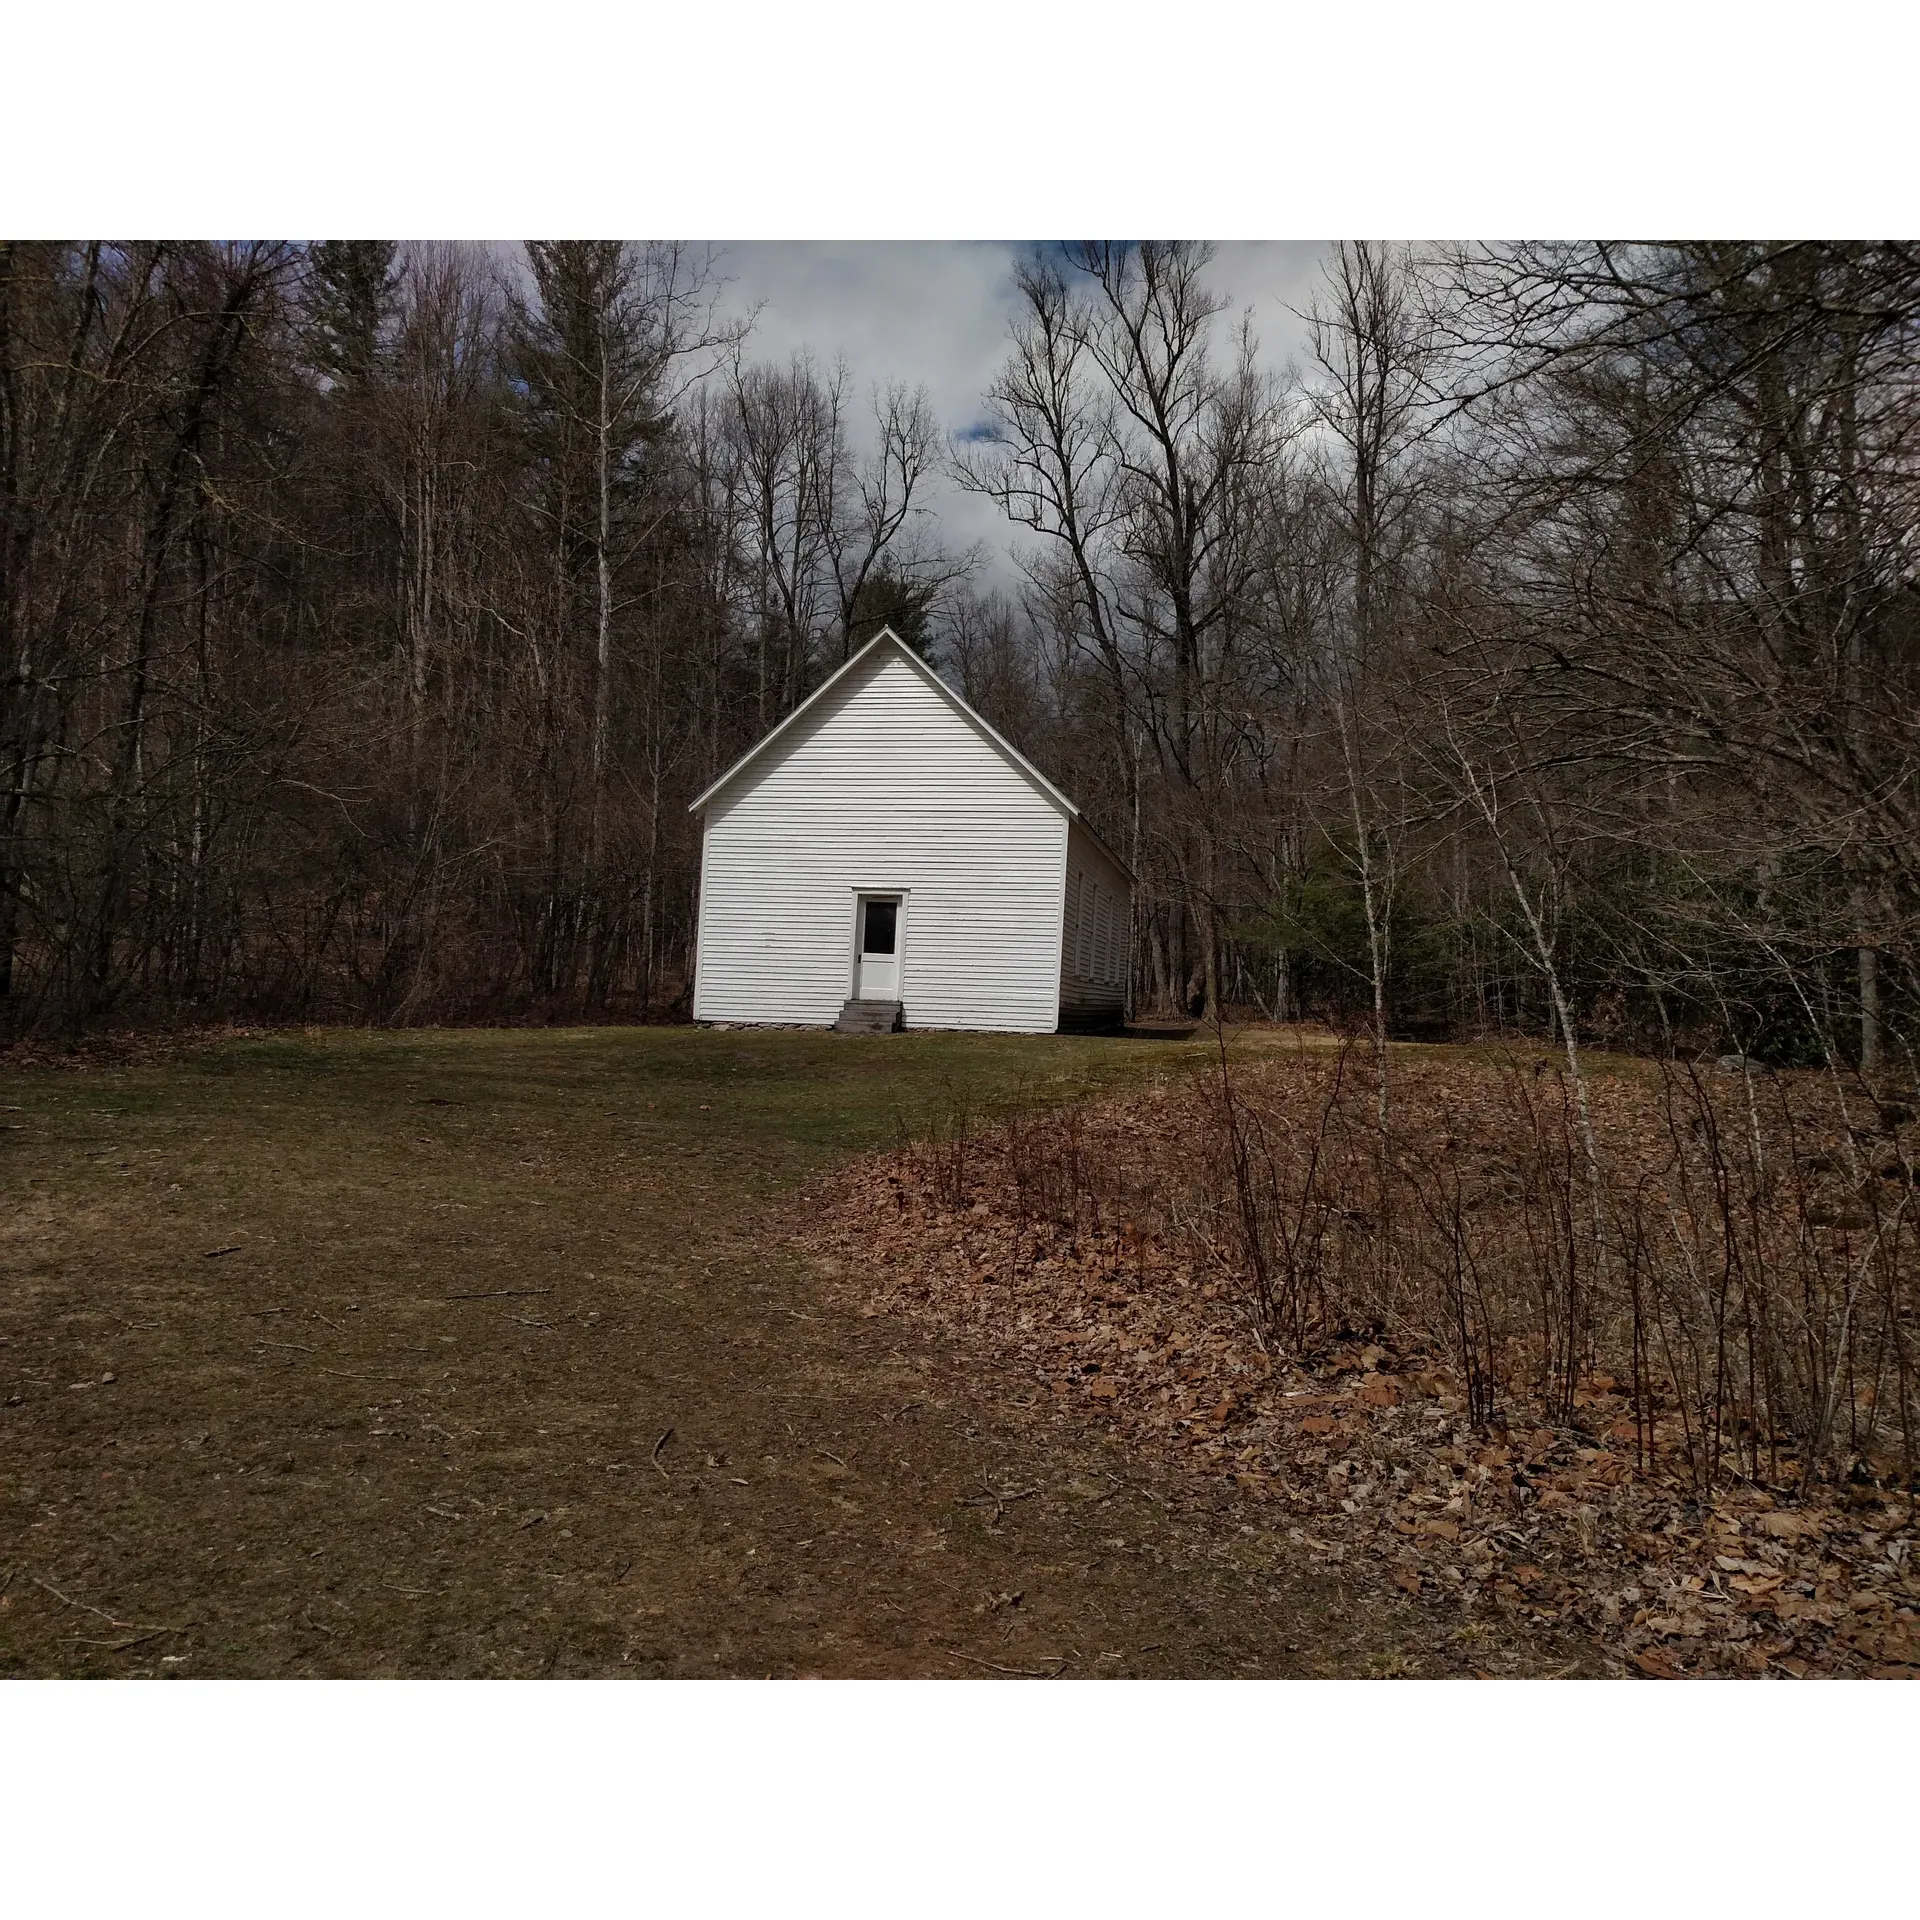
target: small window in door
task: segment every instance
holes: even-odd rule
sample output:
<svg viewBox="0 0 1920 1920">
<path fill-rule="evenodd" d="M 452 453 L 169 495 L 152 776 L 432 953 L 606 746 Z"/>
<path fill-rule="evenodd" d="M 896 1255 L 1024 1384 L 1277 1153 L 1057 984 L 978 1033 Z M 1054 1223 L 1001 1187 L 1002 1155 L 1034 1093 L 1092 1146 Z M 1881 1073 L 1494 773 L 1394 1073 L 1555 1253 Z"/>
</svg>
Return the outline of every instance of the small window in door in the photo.
<svg viewBox="0 0 1920 1920">
<path fill-rule="evenodd" d="M 898 900 L 869 900 L 864 904 L 862 950 L 864 954 L 891 955 L 896 951 Z"/>
</svg>

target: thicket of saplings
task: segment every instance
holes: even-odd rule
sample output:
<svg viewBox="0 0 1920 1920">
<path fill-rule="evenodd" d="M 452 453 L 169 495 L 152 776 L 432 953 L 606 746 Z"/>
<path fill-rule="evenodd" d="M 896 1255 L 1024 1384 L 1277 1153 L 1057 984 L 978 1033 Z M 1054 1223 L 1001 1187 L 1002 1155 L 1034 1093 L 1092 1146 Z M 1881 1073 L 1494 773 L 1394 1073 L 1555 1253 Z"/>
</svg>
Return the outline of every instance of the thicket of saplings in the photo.
<svg viewBox="0 0 1920 1920">
<path fill-rule="evenodd" d="M 1774 1073 L 1747 1057 L 1592 1062 L 1520 1046 L 1380 1060 L 1363 1039 L 1250 1061 L 1226 1048 L 1180 1091 L 1167 1126 L 1107 1128 L 1097 1110 L 1011 1120 L 1002 1202 L 1020 1216 L 1072 1234 L 1131 1227 L 1161 1234 L 1240 1303 L 1257 1338 L 1277 1359 L 1314 1360 L 1343 1338 L 1387 1336 L 1408 1360 L 1425 1353 L 1452 1375 L 1476 1423 L 1531 1419 L 1571 1428 L 1702 1495 L 1731 1477 L 1788 1492 L 1817 1482 L 1916 1487 L 1916 1321 L 1920 1316 L 1920 1138 L 1914 1105 L 1842 1066 Z M 947 1199 L 971 1198 L 962 1120 L 926 1160 Z"/>
</svg>

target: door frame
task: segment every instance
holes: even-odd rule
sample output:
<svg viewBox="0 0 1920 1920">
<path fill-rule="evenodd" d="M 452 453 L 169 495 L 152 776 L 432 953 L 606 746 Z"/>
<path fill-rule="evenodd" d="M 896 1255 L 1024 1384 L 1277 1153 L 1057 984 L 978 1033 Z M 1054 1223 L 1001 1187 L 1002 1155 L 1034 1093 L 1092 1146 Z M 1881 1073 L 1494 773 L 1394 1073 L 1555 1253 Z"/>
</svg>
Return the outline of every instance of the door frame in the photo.
<svg viewBox="0 0 1920 1920">
<path fill-rule="evenodd" d="M 851 889 L 849 939 L 849 998 L 859 998 L 863 903 L 869 899 L 892 899 L 897 901 L 895 960 L 899 974 L 898 997 L 904 1002 L 904 958 L 907 939 L 911 889 L 898 886 L 862 886 Z"/>
</svg>

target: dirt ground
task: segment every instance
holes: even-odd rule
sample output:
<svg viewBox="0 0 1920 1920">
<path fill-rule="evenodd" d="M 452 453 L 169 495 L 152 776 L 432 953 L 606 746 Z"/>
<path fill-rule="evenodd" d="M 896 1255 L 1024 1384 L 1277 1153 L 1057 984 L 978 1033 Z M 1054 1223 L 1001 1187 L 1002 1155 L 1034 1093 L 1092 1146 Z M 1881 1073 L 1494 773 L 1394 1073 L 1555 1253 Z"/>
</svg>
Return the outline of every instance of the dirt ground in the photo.
<svg viewBox="0 0 1920 1920">
<path fill-rule="evenodd" d="M 1372 1675 L 1594 1671 L 1581 1644 L 1463 1639 L 1418 1610 L 1350 1593 L 1208 1486 L 1165 1480 L 991 1354 L 870 1310 L 788 1251 L 808 1178 L 953 1106 L 1047 1101 L 1179 1066 L 1187 1047 L 1143 1038 L 1025 1040 L 627 1029 L 293 1035 L 228 1041 L 143 1064 L 0 1074 L 0 1671 L 10 1675 L 827 1676 Z"/>
</svg>

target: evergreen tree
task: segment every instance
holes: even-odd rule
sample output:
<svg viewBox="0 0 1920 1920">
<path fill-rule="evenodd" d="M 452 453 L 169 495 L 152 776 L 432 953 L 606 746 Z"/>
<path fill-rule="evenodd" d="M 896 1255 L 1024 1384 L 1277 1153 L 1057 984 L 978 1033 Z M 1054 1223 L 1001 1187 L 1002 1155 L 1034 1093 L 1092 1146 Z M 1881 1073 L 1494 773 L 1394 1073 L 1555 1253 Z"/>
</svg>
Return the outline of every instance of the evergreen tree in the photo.
<svg viewBox="0 0 1920 1920">
<path fill-rule="evenodd" d="M 307 345 L 312 364 L 334 387 L 364 388 L 378 366 L 381 329 L 397 303 L 396 242 L 381 240 L 327 240 L 314 243 L 309 253 L 310 282 Z"/>
<path fill-rule="evenodd" d="M 932 612 L 942 584 L 938 581 L 917 581 L 904 576 L 883 557 L 862 583 L 855 597 L 849 627 L 850 648 L 855 650 L 871 641 L 884 628 L 890 628 L 896 636 L 924 657 L 929 657 L 932 640 Z"/>
</svg>

